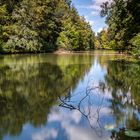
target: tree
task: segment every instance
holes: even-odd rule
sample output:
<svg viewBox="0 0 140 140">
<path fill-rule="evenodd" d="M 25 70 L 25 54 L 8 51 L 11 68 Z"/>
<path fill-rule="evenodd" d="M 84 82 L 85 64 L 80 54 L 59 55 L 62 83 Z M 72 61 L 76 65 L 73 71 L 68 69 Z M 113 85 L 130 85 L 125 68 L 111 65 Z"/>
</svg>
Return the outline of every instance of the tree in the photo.
<svg viewBox="0 0 140 140">
<path fill-rule="evenodd" d="M 116 49 L 116 47 L 115 40 L 111 39 L 111 36 L 108 28 L 104 28 L 101 32 L 98 33 L 95 41 L 96 43 L 96 48 L 99 49 Z"/>
<path fill-rule="evenodd" d="M 63 23 L 63 27 L 62 31 L 59 36 L 57 42 L 58 46 L 59 46 L 64 49 L 73 50 L 86 50 L 93 49 L 94 47 L 94 33 L 92 31 L 91 26 L 87 23 L 83 17 L 79 17 L 78 13 L 74 7 L 71 7 L 70 12 L 71 14 L 65 19 Z"/>
<path fill-rule="evenodd" d="M 134 0 L 113 0 L 111 3 L 107 2 L 102 4 L 102 7 L 101 16 L 106 16 L 106 21 L 109 26 L 109 30 L 112 36 L 112 39 L 116 39 L 115 40 L 117 44 L 117 48 L 123 51 L 127 50 L 128 51 L 133 53 L 134 50 L 135 52 L 135 47 L 133 47 L 132 43 L 130 40 L 137 35 L 140 31 L 140 25 L 139 23 L 140 19 L 139 12 L 140 14 L 140 9 L 139 4 L 140 6 L 140 1 Z"/>
<path fill-rule="evenodd" d="M 44 0 L 40 1 L 36 0 L 12 0 L 14 1 L 9 0 L 5 1 L 1 0 L 0 7 L 0 42 L 2 50 L 7 53 L 42 52 L 53 51 L 63 47 L 67 50 L 83 50 L 93 48 L 94 44 L 93 40 L 94 36 L 91 28 L 87 22 L 81 17 L 79 15 L 75 8 L 71 4 L 71 0 Z"/>
</svg>

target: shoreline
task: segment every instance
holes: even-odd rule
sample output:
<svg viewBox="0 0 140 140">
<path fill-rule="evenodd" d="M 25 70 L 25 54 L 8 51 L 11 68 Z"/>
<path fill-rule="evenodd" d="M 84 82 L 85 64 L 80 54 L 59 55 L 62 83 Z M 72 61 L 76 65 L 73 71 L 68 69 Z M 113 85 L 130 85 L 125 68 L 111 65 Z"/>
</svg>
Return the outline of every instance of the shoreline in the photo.
<svg viewBox="0 0 140 140">
<path fill-rule="evenodd" d="M 46 52 L 24 52 L 10 53 L 0 53 L 0 56 L 13 55 L 30 55 L 45 54 L 50 54 L 63 55 L 76 54 L 74 55 L 79 54 L 96 55 L 94 54 L 99 55 L 114 55 L 114 54 L 122 56 L 123 55 L 128 57 L 132 57 L 135 58 L 134 56 L 126 53 L 119 53 L 119 51 L 115 50 L 103 50 L 97 49 L 93 50 L 89 50 L 85 51 L 87 50 L 83 51 L 85 50 L 79 51 L 75 51 L 61 50 L 62 49 L 54 51 Z M 138 60 L 140 60 L 139 58 Z"/>
<path fill-rule="evenodd" d="M 98 55 L 114 55 L 114 54 L 122 56 L 122 55 L 127 56 L 131 56 L 131 55 L 124 53 L 119 53 L 118 51 L 112 50 L 98 50 L 84 51 L 73 51 L 61 50 L 57 50 L 57 51 L 45 53 L 48 54 L 54 54 L 61 55 L 65 54 L 63 55 L 68 54 L 68 55 L 71 54 L 82 54 L 95 55 L 95 54 Z M 108 53 L 108 54 L 105 53 L 109 52 Z"/>
<path fill-rule="evenodd" d="M 123 53 L 118 53 L 118 51 L 112 50 L 98 50 L 94 49 L 96 50 L 86 50 L 76 51 L 62 50 L 51 51 L 45 52 L 23 52 L 9 53 L 3 53 L 5 52 L 1 53 L 0 54 L 1 55 L 14 55 L 19 54 L 23 55 L 26 54 L 24 55 L 29 54 L 75 54 L 82 53 L 80 54 L 87 53 L 92 53 L 97 51 L 100 52 L 106 52 L 104 51 L 113 52 L 119 54 L 125 54 Z"/>
</svg>

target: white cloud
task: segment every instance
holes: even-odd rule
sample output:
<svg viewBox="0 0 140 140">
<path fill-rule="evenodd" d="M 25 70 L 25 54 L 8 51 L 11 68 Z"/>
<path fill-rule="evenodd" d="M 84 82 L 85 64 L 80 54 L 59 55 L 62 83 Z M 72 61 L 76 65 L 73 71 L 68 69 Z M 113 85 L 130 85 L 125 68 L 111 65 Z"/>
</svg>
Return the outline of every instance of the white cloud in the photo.
<svg viewBox="0 0 140 140">
<path fill-rule="evenodd" d="M 93 4 L 92 5 L 92 9 L 99 11 L 101 10 L 101 6 L 103 3 L 109 1 L 107 2 L 111 2 L 111 0 L 92 0 Z"/>
<path fill-rule="evenodd" d="M 99 15 L 99 12 L 97 11 L 93 11 L 92 10 L 91 15 Z"/>
<path fill-rule="evenodd" d="M 94 21 L 89 19 L 90 17 L 89 16 L 85 16 L 85 19 L 87 23 L 88 21 L 90 25 L 93 26 L 94 25 Z"/>
<path fill-rule="evenodd" d="M 81 5 L 77 6 L 77 8 L 86 9 L 92 10 L 91 15 L 99 15 L 99 14 L 101 10 L 101 5 L 105 2 L 107 1 L 110 2 L 113 0 L 92 0 L 92 4 L 90 5 Z"/>
<path fill-rule="evenodd" d="M 92 20 L 87 20 L 87 23 L 88 21 L 90 25 L 93 26 L 94 25 L 94 21 Z"/>
<path fill-rule="evenodd" d="M 53 137 L 53 139 L 57 137 L 58 134 L 57 130 L 53 129 L 49 129 L 45 128 L 47 129 L 42 129 L 41 131 L 36 133 L 32 135 L 32 140 L 41 140 L 52 139 Z"/>
<path fill-rule="evenodd" d="M 92 0 L 92 5 L 89 7 L 93 10 L 91 14 L 94 15 L 99 15 L 101 10 L 101 6 L 104 2 L 109 1 L 107 2 L 111 2 L 111 0 Z"/>
<path fill-rule="evenodd" d="M 67 122 L 67 120 L 72 121 L 76 123 L 79 123 L 82 117 L 81 113 L 75 110 L 72 111 L 67 113 L 66 114 L 64 110 L 64 113 L 63 111 L 60 113 L 52 112 L 49 117 L 48 120 L 49 122 L 58 121 L 62 121 L 66 120 Z"/>
<path fill-rule="evenodd" d="M 78 5 L 75 7 L 82 9 L 92 9 L 93 8 L 92 5 Z"/>
<path fill-rule="evenodd" d="M 103 28 L 99 28 L 97 32 L 99 33 L 100 32 L 104 29 Z"/>
<path fill-rule="evenodd" d="M 105 130 L 110 131 L 114 130 L 116 128 L 115 124 L 107 124 L 104 126 Z"/>
<path fill-rule="evenodd" d="M 86 9 L 92 9 L 98 11 L 102 10 L 101 9 L 101 7 L 100 7 L 102 3 L 107 1 L 110 2 L 112 0 L 92 0 L 92 4 L 90 5 L 78 5 L 77 8 Z"/>
<path fill-rule="evenodd" d="M 71 124 L 66 123 L 64 124 L 63 122 L 62 126 L 65 130 L 67 134 L 68 135 L 70 140 L 110 140 L 109 136 L 99 137 L 97 136 L 95 132 L 90 130 L 83 127 L 84 128 L 77 126 L 75 126 Z"/>
</svg>

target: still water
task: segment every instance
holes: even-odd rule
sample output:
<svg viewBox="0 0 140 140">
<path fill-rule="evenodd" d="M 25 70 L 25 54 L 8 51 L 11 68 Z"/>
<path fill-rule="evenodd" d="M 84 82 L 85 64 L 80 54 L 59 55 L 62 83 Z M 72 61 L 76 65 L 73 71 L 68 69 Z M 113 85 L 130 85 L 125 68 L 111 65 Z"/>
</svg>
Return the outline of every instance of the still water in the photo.
<svg viewBox="0 0 140 140">
<path fill-rule="evenodd" d="M 64 54 L 60 55 L 54 54 L 20 55 L 14 55 L 0 56 L 0 139 L 3 140 L 140 140 L 140 66 L 140 62 L 130 62 L 127 58 L 122 55 L 115 54 L 114 52 L 102 52 L 96 51 L 91 53 L 75 54 Z"/>
</svg>

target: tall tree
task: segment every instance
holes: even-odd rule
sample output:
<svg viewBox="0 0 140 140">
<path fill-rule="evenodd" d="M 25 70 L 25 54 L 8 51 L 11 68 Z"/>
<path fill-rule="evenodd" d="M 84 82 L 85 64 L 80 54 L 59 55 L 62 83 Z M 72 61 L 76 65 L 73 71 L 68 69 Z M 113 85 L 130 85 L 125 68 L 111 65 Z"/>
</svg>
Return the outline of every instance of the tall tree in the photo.
<svg viewBox="0 0 140 140">
<path fill-rule="evenodd" d="M 139 17 L 140 9 L 140 1 L 136 0 L 112 0 L 112 2 L 111 3 L 107 2 L 102 4 L 102 9 L 101 14 L 102 16 L 106 16 L 106 21 L 109 26 L 109 29 L 112 36 L 116 41 L 117 43 L 118 49 L 120 49 L 123 51 L 127 50 L 132 53 L 135 48 L 138 50 L 140 49 L 140 46 L 135 46 L 130 40 L 134 38 L 140 31 L 140 15 Z"/>
<path fill-rule="evenodd" d="M 35 0 L 29 1 L 31 0 L 7 0 L 5 1 L 1 0 L 0 7 L 0 43 L 1 49 L 5 52 L 11 53 L 30 52 L 40 52 L 53 51 L 62 47 L 69 50 L 83 50 L 93 48 L 94 44 L 93 39 L 94 35 L 90 26 L 83 18 L 79 16 L 76 10 L 71 4 L 71 0 L 40 0 L 42 1 Z"/>
</svg>

